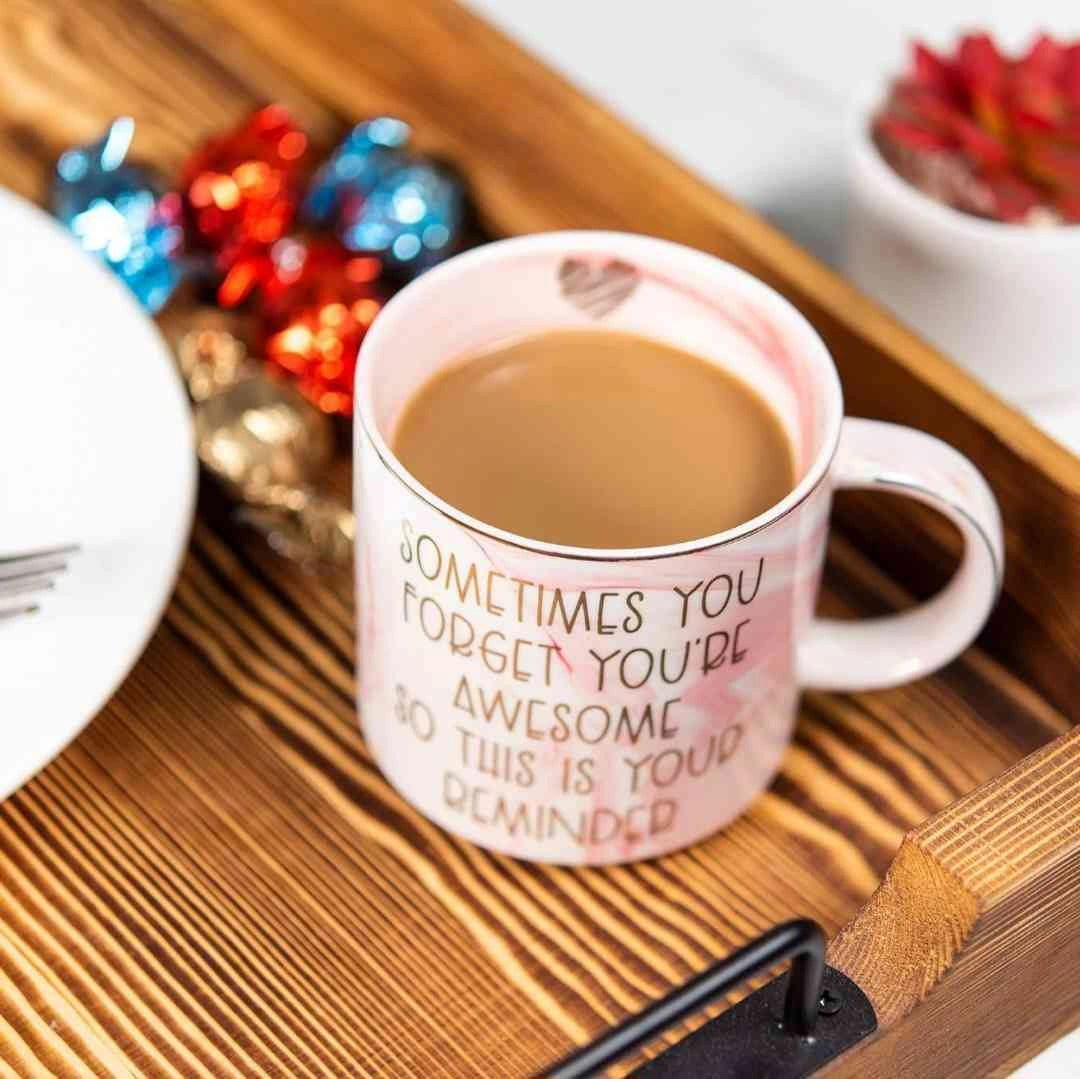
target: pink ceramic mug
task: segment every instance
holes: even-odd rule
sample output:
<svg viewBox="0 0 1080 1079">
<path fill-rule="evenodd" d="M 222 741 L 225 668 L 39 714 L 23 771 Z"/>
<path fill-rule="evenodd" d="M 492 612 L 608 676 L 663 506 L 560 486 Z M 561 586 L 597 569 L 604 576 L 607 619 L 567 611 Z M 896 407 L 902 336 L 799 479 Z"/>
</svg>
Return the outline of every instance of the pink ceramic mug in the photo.
<svg viewBox="0 0 1080 1079">
<path fill-rule="evenodd" d="M 1002 576 L 1002 533 L 996 502 L 981 475 L 957 450 L 917 430 L 844 417 L 838 376 L 822 340 L 790 303 L 747 273 L 706 254 L 643 236 L 571 231 L 511 239 L 455 257 L 405 288 L 382 312 L 364 343 L 357 374 L 356 472 L 359 705 L 367 743 L 387 777 L 420 811 L 453 833 L 516 857 L 569 864 L 596 864 L 651 857 L 689 844 L 730 822 L 771 781 L 791 736 L 800 686 L 866 690 L 918 678 L 947 662 L 973 639 L 993 605 Z M 558 327 L 602 327 L 660 339 L 730 369 L 770 401 L 792 439 L 799 483 L 777 506 L 738 527 L 704 539 L 648 549 L 604 550 L 562 546 L 504 532 L 457 511 L 411 477 L 389 449 L 395 425 L 411 395 L 436 371 L 485 345 Z M 965 543 L 962 564 L 943 592 L 912 611 L 862 622 L 834 622 L 813 617 L 833 492 L 839 488 L 874 488 L 907 495 L 937 508 L 960 529 Z M 689 462 L 704 483 L 724 483 L 723 460 Z"/>
</svg>

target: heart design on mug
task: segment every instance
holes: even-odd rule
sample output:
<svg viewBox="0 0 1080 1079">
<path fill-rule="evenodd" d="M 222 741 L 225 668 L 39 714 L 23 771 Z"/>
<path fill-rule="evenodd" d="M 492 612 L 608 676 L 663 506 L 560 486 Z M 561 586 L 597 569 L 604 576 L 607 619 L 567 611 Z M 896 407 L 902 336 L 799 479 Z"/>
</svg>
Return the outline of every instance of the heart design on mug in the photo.
<svg viewBox="0 0 1080 1079">
<path fill-rule="evenodd" d="M 616 309 L 635 291 L 641 279 L 641 273 L 631 264 L 622 260 L 614 259 L 595 267 L 582 259 L 566 258 L 559 264 L 558 277 L 562 295 L 576 307 L 596 319 L 602 318 Z"/>
</svg>

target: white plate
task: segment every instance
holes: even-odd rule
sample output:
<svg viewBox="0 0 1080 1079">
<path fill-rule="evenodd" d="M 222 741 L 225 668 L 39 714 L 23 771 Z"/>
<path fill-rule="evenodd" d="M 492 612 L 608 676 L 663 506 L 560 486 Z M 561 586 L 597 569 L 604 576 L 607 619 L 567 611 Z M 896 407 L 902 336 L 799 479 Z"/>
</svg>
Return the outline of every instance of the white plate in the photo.
<svg viewBox="0 0 1080 1079">
<path fill-rule="evenodd" d="M 6 191 L 0 195 L 0 554 L 72 541 L 82 545 L 52 593 L 41 593 L 39 614 L 0 624 L 0 800 L 55 756 L 104 705 L 142 652 L 172 590 L 193 517 L 196 471 L 189 407 L 169 353 L 154 324 L 120 282 L 92 260 L 48 215 Z"/>
</svg>

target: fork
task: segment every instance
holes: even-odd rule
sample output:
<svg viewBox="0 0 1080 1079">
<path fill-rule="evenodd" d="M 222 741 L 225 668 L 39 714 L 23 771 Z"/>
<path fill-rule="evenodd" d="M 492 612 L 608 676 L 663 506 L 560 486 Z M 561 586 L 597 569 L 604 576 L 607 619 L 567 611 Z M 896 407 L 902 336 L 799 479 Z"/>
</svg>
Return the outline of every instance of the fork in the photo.
<svg viewBox="0 0 1080 1079">
<path fill-rule="evenodd" d="M 67 567 L 66 556 L 79 550 L 77 543 L 52 548 L 48 548 L 0 557 L 0 622 L 36 612 L 40 607 L 36 602 L 20 600 L 10 607 L 4 601 L 11 597 L 19 597 L 54 588 L 54 575 L 64 571 Z"/>
</svg>

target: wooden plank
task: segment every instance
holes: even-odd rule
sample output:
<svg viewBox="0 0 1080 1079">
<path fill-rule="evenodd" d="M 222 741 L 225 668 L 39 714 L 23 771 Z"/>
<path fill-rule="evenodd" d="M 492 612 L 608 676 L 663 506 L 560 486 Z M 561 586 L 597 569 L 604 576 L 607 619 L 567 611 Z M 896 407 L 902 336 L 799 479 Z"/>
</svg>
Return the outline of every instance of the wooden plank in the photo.
<svg viewBox="0 0 1080 1079">
<path fill-rule="evenodd" d="M 1080 900 L 1080 731 L 1075 729 L 926 822 L 906 838 L 883 883 L 859 916 L 830 946 L 830 962 L 856 980 L 874 1003 L 881 1030 L 878 1037 L 850 1052 L 826 1073 L 872 1079 L 904 1075 L 949 1075 L 958 1079 L 1007 1074 L 1050 1034 L 1072 1026 L 1080 1009 L 1080 945 L 1073 922 Z"/>
<path fill-rule="evenodd" d="M 208 487 L 200 504 L 200 524 L 164 627 L 115 699 L 70 750 L 0 809 L 0 1075 L 115 1076 L 525 1075 L 783 917 L 809 913 L 835 933 L 872 894 L 906 832 L 1067 728 L 1060 688 L 1042 685 L 1074 647 L 1069 612 L 1023 626 L 1025 649 L 1050 656 L 1036 686 L 976 649 L 938 678 L 882 694 L 807 697 L 797 738 L 772 789 L 733 827 L 688 851 L 638 866 L 575 872 L 516 863 L 453 840 L 419 817 L 378 776 L 359 737 L 353 708 L 351 584 L 346 575 L 307 576 L 277 560 Z M 947 427 L 1009 481 L 1014 545 L 1035 535 L 1034 504 L 1062 509 L 1064 535 L 1071 536 L 1075 465 L 920 347 L 900 362 L 877 351 L 908 339 L 855 300 L 856 331 L 833 326 L 848 293 L 787 243 L 676 167 L 469 15 L 442 3 L 277 5 L 18 0 L 1 9 L 0 179 L 40 198 L 55 152 L 125 111 L 139 119 L 138 153 L 170 171 L 202 134 L 225 126 L 262 99 L 282 100 L 324 141 L 349 117 L 390 110 L 415 121 L 423 144 L 462 162 L 481 199 L 486 226 L 497 231 L 599 223 L 672 235 L 733 257 L 786 286 L 841 344 L 852 338 L 847 385 L 868 386 L 862 366 L 884 370 L 881 393 Z M 839 614 L 891 608 L 907 597 L 848 542 L 833 545 L 826 605 Z M 1069 568 L 1054 562 L 1044 577 L 1013 577 L 1020 619 L 1053 592 L 1064 607 L 1074 592 Z M 981 420 L 963 418 L 958 399 L 980 410 Z M 942 398 L 917 381 L 926 374 L 940 382 Z"/>
<path fill-rule="evenodd" d="M 6 58 L 0 76 L 0 132 L 5 150 L 2 169 L 3 182 L 31 199 L 44 200 L 55 158 L 66 146 L 95 139 L 114 116 L 129 114 L 138 122 L 133 154 L 171 176 L 202 137 L 223 130 L 265 99 L 282 100 L 317 140 L 329 141 L 342 126 L 332 109 L 310 94 L 282 67 L 268 62 L 225 23 L 209 23 L 193 9 L 172 8 L 166 13 L 132 0 L 102 0 L 89 6 L 72 0 L 12 0 L 0 6 L 0 42 Z"/>
</svg>

